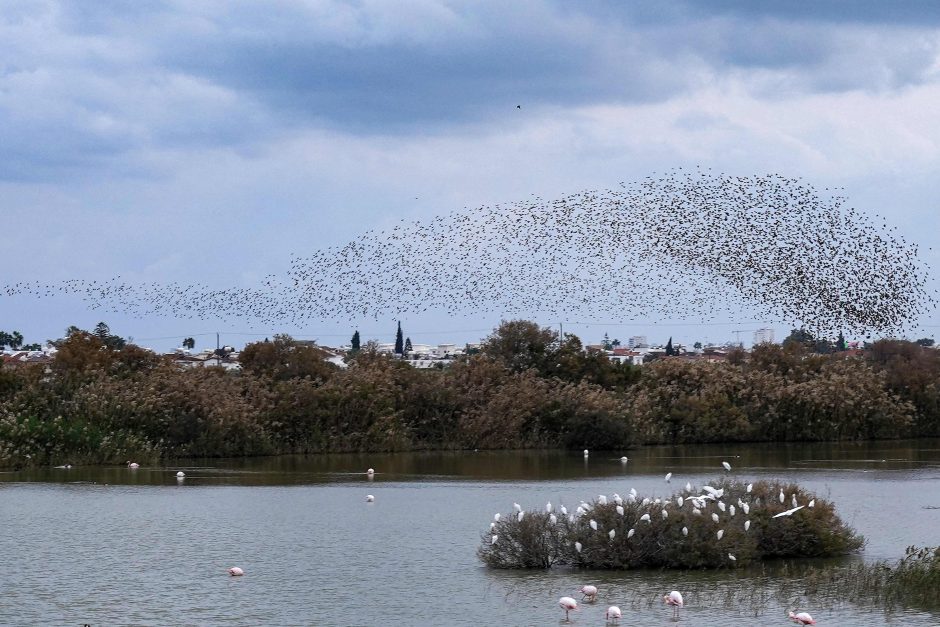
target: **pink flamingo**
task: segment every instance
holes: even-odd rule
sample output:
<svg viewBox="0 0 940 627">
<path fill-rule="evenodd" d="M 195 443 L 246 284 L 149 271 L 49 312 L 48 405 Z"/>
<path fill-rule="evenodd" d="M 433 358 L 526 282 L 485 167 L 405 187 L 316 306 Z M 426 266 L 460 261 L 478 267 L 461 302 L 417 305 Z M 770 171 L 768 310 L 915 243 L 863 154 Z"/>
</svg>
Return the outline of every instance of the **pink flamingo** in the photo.
<svg viewBox="0 0 940 627">
<path fill-rule="evenodd" d="M 683 607 L 684 603 L 681 593 L 677 591 L 671 591 L 669 594 L 664 596 L 663 599 L 664 604 L 674 607 L 674 611 L 673 615 L 674 619 L 678 620 L 679 613 L 679 609 Z"/>
<path fill-rule="evenodd" d="M 227 572 L 232 576 L 235 577 L 244 575 L 244 570 L 239 567 L 230 567 Z"/>
<path fill-rule="evenodd" d="M 817 623 L 808 612 L 803 612 L 795 613 L 790 611 L 788 615 L 789 619 L 801 625 L 814 625 Z"/>
<path fill-rule="evenodd" d="M 565 620 L 569 622 L 569 611 L 577 610 L 578 608 L 577 602 L 571 597 L 561 597 L 559 600 L 559 604 L 561 608 L 565 610 L 566 614 Z"/>
<path fill-rule="evenodd" d="M 582 601 L 595 602 L 598 591 L 596 586 L 590 585 L 585 585 L 580 588 L 579 592 L 583 595 Z"/>
<path fill-rule="evenodd" d="M 612 622 L 616 623 L 622 616 L 622 612 L 618 606 L 610 606 L 606 612 L 605 617 L 608 622 Z"/>
</svg>

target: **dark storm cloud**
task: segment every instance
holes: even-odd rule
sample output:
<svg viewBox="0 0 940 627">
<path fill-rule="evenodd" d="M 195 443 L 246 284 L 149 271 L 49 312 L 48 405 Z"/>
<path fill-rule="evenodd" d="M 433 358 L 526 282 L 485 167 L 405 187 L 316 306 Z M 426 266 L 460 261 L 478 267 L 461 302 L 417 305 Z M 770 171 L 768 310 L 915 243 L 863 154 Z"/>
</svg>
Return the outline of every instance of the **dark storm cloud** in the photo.
<svg viewBox="0 0 940 627">
<path fill-rule="evenodd" d="M 205 146 L 233 146 L 310 127 L 330 128 L 342 133 L 407 135 L 440 133 L 455 125 L 500 123 L 539 109 L 659 102 L 733 76 L 759 96 L 774 99 L 797 93 L 855 90 L 894 90 L 928 81 L 937 58 L 937 10 L 934 3 L 818 2 L 615 3 L 519 2 L 293 2 L 284 0 L 261 3 L 116 0 L 90 3 L 22 1 L 0 14 L 0 163 L 0 178 L 22 178 L 74 163 L 96 163 L 110 155 L 124 159 L 131 153 Z"/>
</svg>

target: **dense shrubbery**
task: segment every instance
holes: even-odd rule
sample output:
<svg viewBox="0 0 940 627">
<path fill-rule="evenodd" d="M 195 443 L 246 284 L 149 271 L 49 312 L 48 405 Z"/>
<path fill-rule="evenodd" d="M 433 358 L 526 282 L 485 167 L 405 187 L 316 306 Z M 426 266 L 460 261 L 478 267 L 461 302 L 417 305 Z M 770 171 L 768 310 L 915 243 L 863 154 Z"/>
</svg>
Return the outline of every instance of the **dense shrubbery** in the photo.
<svg viewBox="0 0 940 627">
<path fill-rule="evenodd" d="M 478 554 L 483 563 L 495 568 L 546 568 L 559 565 L 596 569 L 626 569 L 656 567 L 679 568 L 716 568 L 740 566 L 763 559 L 782 557 L 822 557 L 843 555 L 858 551 L 864 541 L 836 515 L 833 505 L 793 484 L 758 482 L 749 493 L 744 483 L 724 480 L 711 485 L 722 495 L 714 500 L 689 498 L 708 492 L 681 492 L 662 502 L 615 496 L 605 503 L 597 500 L 572 512 L 528 512 L 503 514 L 483 536 Z M 791 508 L 793 498 L 804 507 L 791 515 L 777 518 L 773 516 Z M 782 490 L 786 501 L 782 504 L 777 497 Z"/>
<path fill-rule="evenodd" d="M 603 354 L 584 350 L 574 335 L 558 343 L 553 332 L 523 320 L 505 323 L 484 341 L 482 352 L 443 370 L 417 370 L 403 362 L 363 349 L 342 370 L 324 360 L 321 350 L 281 337 L 245 347 L 241 374 L 212 369 L 181 370 L 142 349 L 76 330 L 61 342 L 51 368 L 25 367 L 0 371 L 0 465 L 78 462 L 109 462 L 160 457 L 254 455 L 301 452 L 466 448 L 482 449 L 552 447 L 618 449 L 641 443 L 863 439 L 940 434 L 940 353 L 906 342 L 876 342 L 866 359 L 804 354 L 802 346 L 763 346 L 723 364 L 664 359 L 639 367 L 611 364 Z"/>
</svg>

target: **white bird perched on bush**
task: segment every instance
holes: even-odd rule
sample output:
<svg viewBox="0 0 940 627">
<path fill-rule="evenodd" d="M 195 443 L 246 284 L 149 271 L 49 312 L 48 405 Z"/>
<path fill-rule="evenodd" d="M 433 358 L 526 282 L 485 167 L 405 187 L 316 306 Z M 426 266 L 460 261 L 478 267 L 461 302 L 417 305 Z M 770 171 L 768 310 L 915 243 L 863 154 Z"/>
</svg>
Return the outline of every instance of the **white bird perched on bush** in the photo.
<svg viewBox="0 0 940 627">
<path fill-rule="evenodd" d="M 625 511 L 623 507 L 621 505 L 617 505 L 616 508 L 617 513 L 621 516 L 623 516 Z"/>
<path fill-rule="evenodd" d="M 648 498 L 644 498 L 641 503 L 641 505 L 645 507 L 645 506 L 649 505 L 652 501 Z"/>
<path fill-rule="evenodd" d="M 575 550 L 578 552 L 576 553 L 581 553 L 582 549 L 582 544 L 579 542 L 575 542 L 574 544 Z"/>
<path fill-rule="evenodd" d="M 611 529 L 608 533 L 610 540 L 614 540 L 616 535 L 616 534 L 615 530 Z"/>
<path fill-rule="evenodd" d="M 609 622 L 616 622 L 622 617 L 622 613 L 619 607 L 615 606 L 610 606 L 605 614 L 605 619 Z"/>
<path fill-rule="evenodd" d="M 726 510 L 726 506 L 723 502 L 719 501 L 717 503 L 717 507 L 723 512 L 727 511 Z"/>
<path fill-rule="evenodd" d="M 688 528 L 683 526 L 682 531 L 683 536 L 687 536 L 688 534 Z"/>
<path fill-rule="evenodd" d="M 804 506 L 798 506 L 793 508 L 777 514 L 771 517 L 773 518 L 777 518 L 790 516 L 796 512 L 804 508 Z"/>
<path fill-rule="evenodd" d="M 635 529 L 631 528 L 632 529 L 629 529 L 627 536 L 628 539 L 633 537 L 635 533 Z"/>
<path fill-rule="evenodd" d="M 684 604 L 681 593 L 677 591 L 671 591 L 669 594 L 664 596 L 663 599 L 664 604 L 674 607 L 673 617 L 678 620 L 679 610 Z"/>
<path fill-rule="evenodd" d="M 607 497 L 604 495 L 599 495 L 598 498 L 598 503 L 601 505 L 607 505 L 608 503 Z"/>
<path fill-rule="evenodd" d="M 569 513 L 568 512 L 565 506 L 562 505 L 560 508 L 560 511 L 563 516 L 565 516 Z"/>
<path fill-rule="evenodd" d="M 520 511 L 517 515 L 517 521 L 521 523 L 524 517 L 524 512 Z"/>
<path fill-rule="evenodd" d="M 716 534 L 717 538 L 717 540 L 721 540 L 724 534 L 724 530 L 718 530 Z"/>
<path fill-rule="evenodd" d="M 551 525 L 555 525 L 557 521 L 557 519 L 555 515 L 554 514 L 550 514 L 549 519 L 549 521 Z"/>
<path fill-rule="evenodd" d="M 682 508 L 684 504 L 684 500 L 682 496 L 678 496 L 676 500 L 678 507 Z"/>
<path fill-rule="evenodd" d="M 719 522 L 719 518 L 718 514 L 712 512 L 711 517 L 713 521 L 713 522 L 717 523 Z"/>
<path fill-rule="evenodd" d="M 671 480 L 671 478 L 673 473 L 671 472 L 670 472 L 665 475 L 665 480 L 668 484 Z"/>
<path fill-rule="evenodd" d="M 750 494 L 751 493 L 753 488 L 753 484 L 751 483 L 749 483 L 746 488 L 746 493 Z"/>
<path fill-rule="evenodd" d="M 561 597 L 559 600 L 559 604 L 561 608 L 565 610 L 566 614 L 566 621 L 569 620 L 569 611 L 578 610 L 577 602 L 573 598 L 569 597 Z"/>
<path fill-rule="evenodd" d="M 731 465 L 727 461 L 723 461 L 722 464 L 722 465 L 726 471 L 730 472 L 731 470 Z"/>
<path fill-rule="evenodd" d="M 551 502 L 548 502 L 546 505 L 546 511 L 547 513 L 551 513 L 553 509 Z"/>
<path fill-rule="evenodd" d="M 736 513 L 736 510 L 734 505 L 730 505 L 729 508 L 729 513 L 731 517 L 734 517 Z"/>
<path fill-rule="evenodd" d="M 635 498 L 637 496 L 637 492 L 635 488 L 631 488 L 630 490 L 630 494 Z"/>
<path fill-rule="evenodd" d="M 728 554 L 729 561 L 736 562 L 736 558 L 733 554 L 729 553 Z"/>
<path fill-rule="evenodd" d="M 491 531 L 495 529 L 496 525 L 496 523 L 495 522 L 491 522 L 490 525 L 490 529 Z"/>
<path fill-rule="evenodd" d="M 491 545 L 495 545 L 497 543 L 498 539 L 498 535 L 495 535 L 495 534 L 491 536 Z"/>
<path fill-rule="evenodd" d="M 514 501 L 513 506 L 514 511 L 519 512 L 522 510 L 521 505 L 515 502 Z"/>
<path fill-rule="evenodd" d="M 744 525 L 744 529 L 746 533 L 749 529 L 751 524 L 751 520 L 747 520 Z"/>
<path fill-rule="evenodd" d="M 589 522 L 589 526 L 595 531 L 598 529 L 598 525 L 596 521 L 592 518 Z"/>
<path fill-rule="evenodd" d="M 809 508 L 814 508 L 815 506 L 815 501 L 814 499 L 810 501 L 807 506 Z"/>
<path fill-rule="evenodd" d="M 785 495 L 782 489 L 781 488 L 779 495 L 779 501 L 782 505 L 785 501 Z"/>
<path fill-rule="evenodd" d="M 743 503 L 741 507 L 742 507 L 742 509 L 746 515 L 749 514 L 749 510 L 750 508 L 749 504 L 745 503 Z"/>
<path fill-rule="evenodd" d="M 598 593 L 597 587 L 592 585 L 584 585 L 578 591 L 583 595 L 582 600 L 586 600 L 590 602 L 595 601 Z"/>
<path fill-rule="evenodd" d="M 366 502 L 374 502 L 375 498 L 374 495 L 373 495 L 370 494 L 365 497 Z"/>
<path fill-rule="evenodd" d="M 665 509 L 661 510 L 662 519 L 667 519 L 668 517 L 668 511 Z"/>
<path fill-rule="evenodd" d="M 701 511 L 701 510 L 697 508 L 693 508 L 692 512 L 694 516 L 695 515 L 700 516 L 702 512 Z"/>
<path fill-rule="evenodd" d="M 494 520 L 495 522 L 499 522 L 501 515 L 500 513 L 496 513 L 495 515 L 494 513 Z"/>
<path fill-rule="evenodd" d="M 619 495 L 615 493 L 613 497 L 613 499 L 616 504 L 616 505 L 621 506 L 623 505 L 623 499 Z"/>
<path fill-rule="evenodd" d="M 690 483 L 691 482 L 687 482 L 685 488 L 686 492 L 692 492 L 692 487 Z"/>
<path fill-rule="evenodd" d="M 796 507 L 798 503 L 797 502 L 796 496 L 795 494 L 791 494 L 791 505 L 792 507 Z"/>
<path fill-rule="evenodd" d="M 641 521 L 651 522 L 650 516 L 647 512 L 646 514 L 643 514 L 640 518 Z"/>
</svg>

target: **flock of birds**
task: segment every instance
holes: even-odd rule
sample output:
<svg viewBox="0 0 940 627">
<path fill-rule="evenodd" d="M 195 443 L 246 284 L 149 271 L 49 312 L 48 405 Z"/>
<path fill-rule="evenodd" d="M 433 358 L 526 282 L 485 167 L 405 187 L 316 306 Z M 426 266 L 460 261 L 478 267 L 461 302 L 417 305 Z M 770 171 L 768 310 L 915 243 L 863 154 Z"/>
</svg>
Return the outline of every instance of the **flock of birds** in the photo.
<svg viewBox="0 0 940 627">
<path fill-rule="evenodd" d="M 722 515 L 728 514 L 726 522 L 730 524 L 739 508 L 746 518 L 752 509 L 762 506 L 759 498 L 749 503 L 738 498 L 737 505 L 723 502 L 724 490 L 704 485 L 698 495 L 693 495 L 693 486 L 688 481 L 685 486 L 686 496 L 678 495 L 675 500 L 676 507 L 681 509 L 688 503 L 694 516 L 702 516 L 709 503 L 714 503 Z M 671 500 L 643 498 L 640 505 L 651 508 L 639 520 L 650 524 L 653 516 L 658 513 L 664 519 L 668 519 Z M 663 596 L 663 603 L 673 608 L 673 618 L 678 621 L 680 608 L 684 606 L 683 594 L 675 590 Z M 635 503 L 638 499 L 637 491 L 632 487 L 624 498 L 615 493 L 611 499 L 616 505 L 616 511 L 621 516 L 625 514 L 624 503 Z M 559 513 L 573 523 L 577 517 L 589 515 L 592 505 L 582 501 L 573 514 L 564 505 L 560 506 Z M 811 509 L 815 507 L 815 499 L 804 505 L 798 505 L 796 495 L 790 494 L 791 508 L 780 512 L 770 518 L 790 517 L 805 507 Z M 815 625 L 817 621 L 806 611 L 790 611 L 787 618 L 801 625 Z M 593 603 L 597 600 L 598 590 L 595 585 L 587 584 L 578 589 L 583 602 Z M 578 603 L 572 596 L 562 596 L 557 603 L 565 612 L 565 620 L 570 621 L 569 612 L 578 609 Z M 608 623 L 616 624 L 623 614 L 619 606 L 613 605 L 606 610 L 605 618 Z M 518 522 L 522 522 L 526 513 L 519 503 L 513 503 L 514 514 Z M 554 505 L 550 501 L 545 507 L 552 525 L 557 523 Z M 497 512 L 489 528 L 493 531 L 503 515 Z M 607 505 L 609 501 L 606 495 L 599 495 L 595 501 L 601 505 Z M 721 524 L 721 518 L 717 512 L 712 512 L 710 518 L 714 524 Z M 595 532 L 601 532 L 595 519 L 589 519 L 589 527 Z M 787 503 L 786 495 L 782 489 L 777 497 L 781 505 Z M 722 468 L 730 473 L 732 469 L 730 462 L 722 461 Z M 720 541 L 724 534 L 724 529 L 717 529 L 715 541 Z M 579 554 L 583 548 L 579 541 L 574 541 L 574 548 Z M 748 518 L 743 525 L 744 532 L 749 532 L 751 522 Z M 496 545 L 500 537 L 494 533 L 490 539 L 491 544 Z M 668 472 L 663 479 L 667 483 L 671 483 L 673 472 Z M 612 529 L 606 532 L 612 541 L 616 536 L 616 530 Z M 637 529 L 631 528 L 627 533 L 628 540 L 635 535 Z M 747 484 L 746 494 L 752 494 L 753 484 Z M 735 563 L 736 557 L 728 552 L 728 560 Z M 682 527 L 683 536 L 688 536 L 688 527 Z M 584 456 L 589 457 L 589 449 L 584 449 Z M 620 462 L 627 463 L 628 457 L 622 457 Z"/>
<path fill-rule="evenodd" d="M 621 321 L 676 319 L 702 322 L 745 311 L 764 319 L 796 324 L 818 333 L 889 333 L 902 328 L 935 304 L 926 288 L 927 266 L 919 260 L 917 246 L 846 204 L 845 196 L 820 192 L 802 180 L 778 175 L 731 176 L 700 169 L 678 170 L 611 189 L 579 192 L 553 200 L 538 198 L 453 212 L 423 221 L 401 222 L 388 229 L 366 231 L 348 243 L 292 257 L 286 273 L 267 276 L 259 286 L 223 288 L 184 283 L 137 283 L 121 279 L 9 283 L 0 288 L 0 296 L 79 294 L 91 308 L 139 317 L 157 316 L 301 325 L 310 321 L 382 318 L 431 310 L 466 316 L 483 313 L 556 319 L 611 318 Z"/>
</svg>

